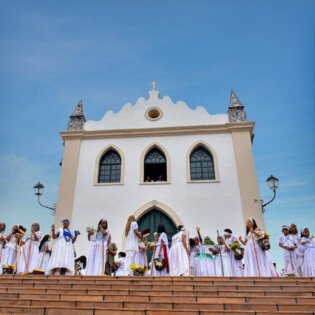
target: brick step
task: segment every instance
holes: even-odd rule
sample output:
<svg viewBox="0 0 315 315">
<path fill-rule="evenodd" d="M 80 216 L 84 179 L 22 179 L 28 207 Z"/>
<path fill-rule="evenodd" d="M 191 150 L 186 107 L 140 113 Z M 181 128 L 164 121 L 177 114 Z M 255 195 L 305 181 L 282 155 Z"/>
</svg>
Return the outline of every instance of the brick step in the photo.
<svg viewBox="0 0 315 315">
<path fill-rule="evenodd" d="M 247 290 L 240 290 L 236 291 L 231 289 L 224 289 L 226 290 L 216 291 L 213 290 L 209 291 L 204 290 L 202 291 L 193 290 L 195 291 L 170 291 L 150 290 L 150 295 L 161 296 L 232 296 L 248 297 L 255 296 L 280 296 L 297 297 L 301 296 L 314 297 L 315 295 L 315 291 L 283 291 Z M 37 288 L 29 287 L 31 288 L 11 287 L 8 288 L 4 287 L 0 288 L 0 293 L 9 294 L 34 294 L 70 294 L 90 296 L 93 295 L 131 295 L 129 296 L 141 294 L 147 295 L 149 291 L 145 290 L 128 289 L 116 290 L 111 289 L 105 290 L 101 290 L 85 289 L 83 290 L 75 288 L 57 289 Z"/>
<path fill-rule="evenodd" d="M 121 310 L 123 309 L 106 309 L 108 310 L 94 308 L 92 309 L 87 308 L 78 310 L 78 309 L 64 307 L 60 308 L 50 307 L 44 307 L 13 306 L 3 307 L 0 306 L 0 314 L 4 315 L 7 314 L 23 315 L 27 314 L 38 315 L 65 315 L 63 314 L 72 315 L 182 315 L 184 311 L 180 310 L 169 310 L 165 309 L 155 310 L 147 310 L 147 311 L 135 309 Z M 234 310 L 193 310 L 187 309 L 185 311 L 185 315 L 211 315 L 215 314 L 220 315 L 314 315 L 314 312 L 310 311 L 280 311 L 276 312 L 264 311 L 258 311 L 244 310 L 240 311 Z"/>
<path fill-rule="evenodd" d="M 185 292 L 188 294 L 192 295 L 203 292 L 211 294 L 216 294 L 213 292 L 224 292 L 228 291 L 233 292 L 244 292 L 248 291 L 255 292 L 268 292 L 268 294 L 277 294 L 277 292 L 284 292 L 292 294 L 297 292 L 297 294 L 306 294 L 307 291 L 309 295 L 315 293 L 315 288 L 311 287 L 288 287 L 284 288 L 280 287 L 266 287 L 268 286 L 259 287 L 213 287 L 214 286 L 189 288 L 180 286 L 178 287 L 172 286 L 167 288 L 165 287 L 147 287 L 139 286 L 121 287 L 117 286 L 107 287 L 101 287 L 97 288 L 93 287 L 87 288 L 73 287 L 56 286 L 52 287 L 43 285 L 39 285 L 35 287 L 25 286 L 18 288 L 20 290 L 36 292 L 45 292 L 49 293 L 78 292 L 85 292 L 97 294 L 103 294 L 106 292 L 112 291 L 135 292 L 159 292 L 167 294 L 174 294 L 177 292 Z M 17 288 L 12 286 L 13 287 L 4 287 L 0 288 L 0 292 L 4 291 L 7 292 L 15 292 Z"/>
<path fill-rule="evenodd" d="M 180 276 L 181 281 L 175 278 L 164 279 L 147 277 L 134 277 L 130 278 L 124 277 L 119 278 L 109 277 L 104 277 L 100 276 L 97 278 L 90 279 L 88 278 L 72 277 L 72 279 L 66 278 L 49 278 L 45 277 L 41 278 L 30 276 L 21 278 L 17 277 L 11 278 L 4 278 L 0 276 L 0 283 L 31 283 L 68 284 L 75 284 L 79 283 L 87 285 L 103 283 L 110 284 L 142 284 L 144 281 L 146 284 L 167 285 L 175 284 L 186 285 L 192 285 L 192 283 L 200 285 L 206 285 L 210 284 L 215 285 L 224 285 L 228 284 L 233 285 L 268 285 L 272 286 L 281 285 L 297 285 L 314 284 L 314 280 L 311 278 L 299 279 L 301 278 L 294 278 L 285 281 L 281 280 L 286 278 L 276 278 L 277 280 L 270 281 L 263 278 L 257 279 L 250 279 L 244 280 L 244 278 L 236 278 L 228 280 L 220 280 L 213 278 L 206 279 L 200 278 L 184 279 Z"/>
<path fill-rule="evenodd" d="M 101 301 L 110 302 L 114 301 L 129 302 L 157 302 L 166 303 L 189 302 L 212 303 L 222 303 L 226 304 L 235 303 L 257 303 L 276 304 L 280 303 L 291 304 L 315 304 L 315 297 L 300 297 L 274 296 L 270 297 L 254 295 L 250 296 L 240 296 L 236 297 L 230 293 L 230 295 L 224 296 L 197 296 L 199 295 L 191 296 L 187 295 L 177 296 L 161 296 L 157 294 L 153 294 L 150 292 L 144 292 L 141 294 L 129 295 L 115 294 L 105 295 L 89 294 L 91 295 L 83 294 L 75 294 L 71 293 L 63 294 L 56 294 L 40 293 L 35 295 L 31 293 L 3 293 L 0 297 L 0 303 L 4 300 L 33 300 L 66 301 Z"/>
<path fill-rule="evenodd" d="M 282 302 L 275 304 L 267 304 L 266 301 L 262 302 L 255 302 L 237 303 L 233 302 L 229 303 L 215 302 L 210 302 L 206 301 L 202 302 L 183 301 L 179 302 L 164 302 L 128 301 L 69 301 L 54 301 L 47 299 L 40 300 L 35 298 L 36 299 L 1 299 L 1 307 L 8 306 L 35 306 L 48 307 L 48 306 L 57 308 L 64 307 L 68 307 L 80 309 L 88 308 L 109 309 L 115 308 L 120 309 L 156 310 L 163 309 L 174 310 L 184 310 L 189 309 L 194 310 L 198 309 L 209 310 L 242 310 L 269 311 L 273 312 L 282 311 L 315 311 L 315 304 L 311 303 L 295 304 Z"/>
<path fill-rule="evenodd" d="M 131 288 L 103 288 L 99 289 L 89 288 L 66 287 L 58 286 L 54 287 L 40 286 L 35 287 L 29 286 L 10 286 L 6 287 L 0 287 L 0 292 L 29 292 L 38 293 L 42 292 L 49 293 L 62 293 L 73 292 L 91 294 L 111 294 L 111 292 L 122 292 L 122 294 L 135 294 L 138 292 L 156 292 L 161 294 L 159 295 L 180 294 L 188 294 L 192 295 L 199 294 L 209 294 L 214 295 L 226 292 L 232 292 L 236 294 L 247 292 L 251 292 L 254 294 L 258 293 L 268 295 L 286 294 L 291 295 L 315 295 L 315 291 L 313 287 L 309 288 L 304 286 L 298 287 L 275 288 L 265 287 L 237 287 L 239 288 L 231 287 L 218 287 L 210 286 L 192 290 L 188 290 L 182 287 L 176 288 L 177 287 L 171 288 L 154 288 L 149 290 L 138 288 L 134 286 Z"/>
</svg>

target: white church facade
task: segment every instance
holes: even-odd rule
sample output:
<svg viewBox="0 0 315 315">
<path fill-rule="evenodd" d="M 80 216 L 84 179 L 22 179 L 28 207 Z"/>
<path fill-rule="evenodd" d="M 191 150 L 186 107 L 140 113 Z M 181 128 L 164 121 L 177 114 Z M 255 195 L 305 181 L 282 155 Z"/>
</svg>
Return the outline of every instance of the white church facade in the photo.
<svg viewBox="0 0 315 315">
<path fill-rule="evenodd" d="M 164 223 L 169 237 L 176 232 L 176 225 L 183 224 L 189 232 L 191 236 L 195 235 L 195 227 L 199 226 L 203 235 L 215 238 L 217 232 L 229 227 L 237 235 L 244 234 L 244 222 L 247 217 L 254 217 L 260 226 L 264 225 L 259 193 L 252 152 L 252 145 L 254 122 L 246 121 L 245 110 L 236 95 L 232 90 L 228 114 L 210 115 L 202 106 L 192 110 L 182 101 L 174 103 L 168 96 L 161 97 L 154 85 L 147 99 L 140 97 L 135 104 L 125 104 L 118 113 L 109 112 L 99 121 L 86 121 L 83 110 L 83 103 L 79 103 L 70 118 L 67 131 L 60 132 L 64 142 L 64 153 L 57 204 L 55 223 L 58 227 L 62 218 L 69 218 L 73 229 L 80 230 L 82 234 L 77 241 L 78 254 L 88 254 L 89 246 L 85 231 L 87 226 L 96 226 L 100 219 L 107 219 L 112 238 L 120 250 L 124 248 L 124 229 L 128 216 L 132 214 L 136 216 L 141 230 L 149 228 L 153 234 L 157 223 Z"/>
</svg>

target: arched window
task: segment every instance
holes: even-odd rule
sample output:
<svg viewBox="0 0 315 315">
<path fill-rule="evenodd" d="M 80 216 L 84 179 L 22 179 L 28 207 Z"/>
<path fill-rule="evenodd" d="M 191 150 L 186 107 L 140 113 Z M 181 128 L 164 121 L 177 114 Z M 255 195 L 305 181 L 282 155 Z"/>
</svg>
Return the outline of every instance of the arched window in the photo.
<svg viewBox="0 0 315 315">
<path fill-rule="evenodd" d="M 112 149 L 108 150 L 103 156 L 100 161 L 99 167 L 98 182 L 101 183 L 111 183 L 120 182 L 121 174 L 121 158 L 119 154 L 115 151 Z"/>
<path fill-rule="evenodd" d="M 167 163 L 166 158 L 163 152 L 157 148 L 152 148 L 146 155 L 144 159 L 144 182 L 158 182 L 167 181 Z"/>
<path fill-rule="evenodd" d="M 190 156 L 190 174 L 191 180 L 214 180 L 215 178 L 214 162 L 211 154 L 206 148 L 202 146 L 199 146 L 193 150 Z"/>
</svg>

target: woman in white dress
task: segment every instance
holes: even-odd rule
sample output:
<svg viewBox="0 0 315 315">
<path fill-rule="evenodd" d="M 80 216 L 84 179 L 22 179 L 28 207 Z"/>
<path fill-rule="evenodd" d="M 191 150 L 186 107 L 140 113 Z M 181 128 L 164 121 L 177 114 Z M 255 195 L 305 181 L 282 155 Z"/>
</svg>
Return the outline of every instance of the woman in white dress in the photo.
<svg viewBox="0 0 315 315">
<path fill-rule="evenodd" d="M 136 255 L 136 263 L 141 266 L 147 266 L 146 248 L 146 245 L 143 240 L 139 239 L 138 242 L 138 251 Z M 139 232 L 141 236 L 143 235 L 141 234 L 143 233 Z"/>
<path fill-rule="evenodd" d="M 52 225 L 52 229 L 51 231 L 53 239 L 56 239 L 52 252 L 51 257 L 47 269 L 47 274 L 55 274 L 60 273 L 60 275 L 74 275 L 75 270 L 74 253 L 74 244 L 77 238 L 80 233 L 79 231 L 70 231 L 69 226 L 71 222 L 67 219 L 62 220 L 63 226 L 59 231 L 55 232 L 55 225 Z"/>
<path fill-rule="evenodd" d="M 127 276 L 125 269 L 126 255 L 124 252 L 119 252 L 118 255 L 118 259 L 117 261 L 118 267 L 115 273 L 115 276 Z"/>
<path fill-rule="evenodd" d="M 161 224 L 157 224 L 158 241 L 157 239 L 154 256 L 154 259 L 160 258 L 158 259 L 163 259 L 165 267 L 160 271 L 157 270 L 154 262 L 153 271 L 153 276 L 169 276 L 169 270 L 170 272 L 169 265 L 169 255 L 168 240 L 166 232 L 165 226 Z"/>
<path fill-rule="evenodd" d="M 215 266 L 215 270 L 216 276 L 232 276 L 232 274 L 230 258 L 229 254 L 231 250 L 227 243 L 225 242 L 224 237 L 220 235 L 217 238 L 218 245 L 216 249 L 209 248 L 211 249 L 208 249 L 215 254 L 215 260 L 214 262 Z"/>
<path fill-rule="evenodd" d="M 299 247 L 301 240 L 300 233 L 299 235 L 298 230 L 296 224 L 292 223 L 289 228 L 289 232 L 290 238 L 295 245 L 296 247 L 292 252 L 292 257 L 294 269 L 294 274 L 297 276 L 301 276 L 303 275 L 302 270 L 303 258 L 303 254 L 300 250 Z"/>
<path fill-rule="evenodd" d="M 6 242 L 4 250 L 2 252 L 2 264 L 16 264 L 17 260 L 17 258 L 20 258 L 20 255 L 17 255 L 18 252 L 20 252 L 19 247 L 20 242 L 21 242 L 20 238 L 17 237 L 17 232 L 19 228 L 19 225 L 14 225 L 10 234 L 6 236 Z"/>
<path fill-rule="evenodd" d="M 196 229 L 198 236 L 189 239 L 190 257 L 189 256 L 190 262 L 190 274 L 194 276 L 208 276 L 200 269 L 204 269 L 205 268 L 198 268 L 199 270 L 197 273 L 197 265 L 199 256 L 204 250 L 203 241 L 200 232 L 200 228 L 196 226 Z"/>
<path fill-rule="evenodd" d="M 244 275 L 244 268 L 242 262 L 242 260 L 239 260 L 235 259 L 234 251 L 232 250 L 231 249 L 228 253 L 229 259 L 230 257 L 231 270 L 232 276 L 236 277 L 240 277 Z M 224 237 L 225 241 L 229 247 L 230 247 L 232 243 L 237 243 L 239 244 L 238 238 L 234 236 L 231 229 L 228 228 L 224 230 Z"/>
<path fill-rule="evenodd" d="M 169 262 L 170 276 L 189 276 L 189 252 L 187 244 L 187 234 L 182 224 L 177 227 L 178 233 L 172 237 L 172 245 L 169 251 Z"/>
<path fill-rule="evenodd" d="M 130 265 L 138 263 L 137 262 L 137 254 L 139 250 L 138 243 L 138 239 L 141 239 L 141 234 L 138 230 L 138 224 L 137 224 L 135 216 L 132 215 L 128 217 L 127 223 L 125 228 L 126 246 L 126 257 L 125 270 L 126 274 L 132 276 L 134 271 L 130 270 Z"/>
<path fill-rule="evenodd" d="M 240 235 L 239 240 L 245 247 L 244 256 L 244 262 L 245 266 L 244 273 L 245 276 L 264 277 L 268 277 L 277 276 L 276 271 L 272 263 L 269 252 L 267 250 L 263 250 L 258 243 L 258 239 L 263 237 L 264 233 L 257 225 L 256 221 L 252 218 L 248 218 L 246 222 L 246 235 L 244 240 Z"/>
<path fill-rule="evenodd" d="M 86 275 L 97 275 L 104 274 L 105 272 L 106 255 L 107 249 L 109 243 L 110 235 L 108 228 L 107 220 L 101 219 L 98 224 L 98 228 L 95 234 L 94 232 L 88 232 L 88 240 L 93 242 L 92 243 L 90 251 L 85 272 Z"/>
<path fill-rule="evenodd" d="M 51 248 L 50 235 L 45 235 L 42 239 L 39 246 L 39 252 L 37 264 L 37 268 L 41 270 L 47 271 L 47 269 L 49 262 L 51 254 Z"/>
<path fill-rule="evenodd" d="M 36 222 L 32 224 L 31 229 L 31 234 L 27 236 L 24 240 L 24 244 L 21 249 L 21 254 L 20 254 L 23 259 L 19 258 L 21 259 L 18 260 L 17 271 L 18 274 L 27 272 L 25 273 L 33 272 L 33 269 L 37 267 L 39 252 L 39 245 L 42 238 L 42 234 L 40 231 L 40 227 L 39 223 Z"/>
<path fill-rule="evenodd" d="M 302 228 L 301 239 L 301 249 L 304 254 L 304 258 L 302 268 L 303 276 L 308 277 L 314 277 L 315 275 L 315 245 L 310 236 L 310 232 L 308 228 L 304 228 L 303 230 Z"/>
<path fill-rule="evenodd" d="M 294 250 L 298 247 L 297 246 L 291 238 L 289 232 L 289 227 L 285 225 L 283 226 L 282 227 L 282 231 L 283 235 L 279 238 L 278 242 L 279 248 L 280 246 L 283 250 L 283 258 L 284 274 L 287 275 L 296 275 L 295 272 L 296 268 L 295 267 L 293 258 L 294 254 Z"/>
<path fill-rule="evenodd" d="M 2 274 L 2 257 L 5 247 L 6 241 L 6 237 L 5 233 L 6 225 L 4 222 L 0 222 L 0 274 Z"/>
</svg>

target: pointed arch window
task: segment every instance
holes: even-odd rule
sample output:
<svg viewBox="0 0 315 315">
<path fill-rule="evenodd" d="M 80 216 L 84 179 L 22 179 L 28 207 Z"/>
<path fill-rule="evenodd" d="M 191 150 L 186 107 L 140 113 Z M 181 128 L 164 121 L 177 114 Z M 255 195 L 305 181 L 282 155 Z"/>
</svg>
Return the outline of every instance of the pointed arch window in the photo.
<svg viewBox="0 0 315 315">
<path fill-rule="evenodd" d="M 206 148 L 202 146 L 199 146 L 193 150 L 190 156 L 190 177 L 192 181 L 195 180 L 215 180 L 215 174 L 214 163 L 213 158 L 210 152 Z"/>
<path fill-rule="evenodd" d="M 145 156 L 144 161 L 144 182 L 160 182 L 167 181 L 167 160 L 165 155 L 162 151 L 155 147 L 150 150 Z"/>
<path fill-rule="evenodd" d="M 115 183 L 120 182 L 121 178 L 121 157 L 115 150 L 111 149 L 105 153 L 101 159 L 100 162 L 99 166 L 98 183 Z"/>
</svg>

